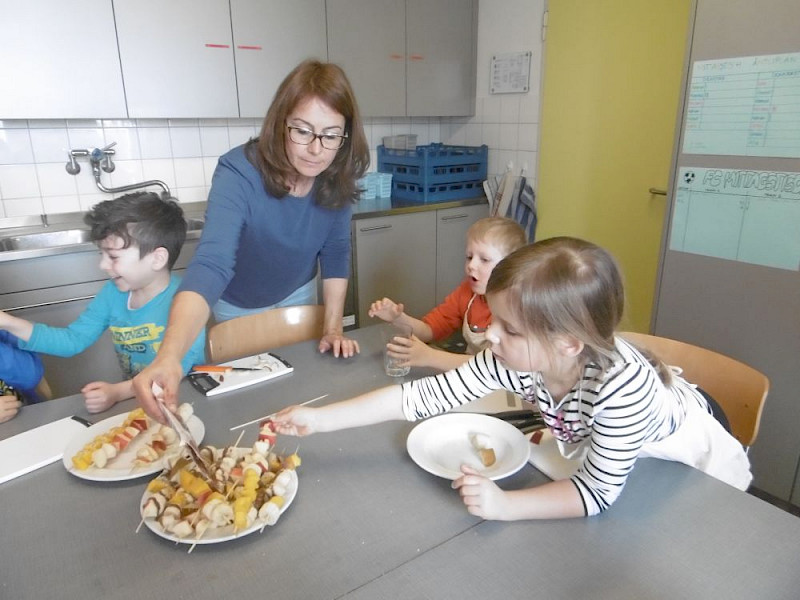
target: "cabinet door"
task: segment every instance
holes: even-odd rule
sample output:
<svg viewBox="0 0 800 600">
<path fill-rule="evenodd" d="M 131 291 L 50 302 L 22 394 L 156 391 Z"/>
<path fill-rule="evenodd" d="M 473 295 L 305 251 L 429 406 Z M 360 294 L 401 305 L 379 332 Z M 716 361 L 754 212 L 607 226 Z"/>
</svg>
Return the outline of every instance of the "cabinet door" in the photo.
<svg viewBox="0 0 800 600">
<path fill-rule="evenodd" d="M 406 116 L 405 58 L 406 54 L 405 33 L 405 0 L 327 0 L 327 19 L 329 59 L 343 67 L 353 87 L 362 116 Z"/>
<path fill-rule="evenodd" d="M 88 118 L 123 118 L 127 116 L 118 55 L 111 0 L 38 0 L 34 2 L 20 2 L 16 0 L 0 0 L 0 64 L 2 68 L 0 79 L 0 115 L 4 119 Z"/>
<path fill-rule="evenodd" d="M 235 55 L 240 116 L 263 118 L 280 83 L 291 70 L 304 59 L 315 58 L 327 62 L 327 41 L 325 0 L 295 0 L 291 2 L 280 0 L 230 0 Z"/>
<path fill-rule="evenodd" d="M 385 297 L 404 304 L 407 313 L 419 318 L 435 306 L 435 282 L 436 224 L 434 212 L 420 212 L 411 214 L 372 218 L 353 221 L 355 274 L 359 327 L 372 324 L 367 312 L 372 302 Z"/>
<path fill-rule="evenodd" d="M 436 237 L 437 241 L 436 256 L 436 304 L 441 303 L 449 293 L 453 291 L 461 282 L 465 276 L 465 263 L 466 233 L 470 226 L 479 219 L 487 217 L 489 213 L 487 204 L 483 203 L 478 205 L 437 210 Z"/>
<path fill-rule="evenodd" d="M 474 114 L 476 66 L 476 26 L 477 16 L 474 12 L 474 2 L 462 0 L 408 0 L 406 9 L 407 21 L 407 99 L 406 108 L 408 116 L 453 116 Z"/>
<path fill-rule="evenodd" d="M 120 58 L 130 118 L 154 118 L 239 117 L 238 109 L 229 4 L 228 0 L 114 0 Z"/>
</svg>

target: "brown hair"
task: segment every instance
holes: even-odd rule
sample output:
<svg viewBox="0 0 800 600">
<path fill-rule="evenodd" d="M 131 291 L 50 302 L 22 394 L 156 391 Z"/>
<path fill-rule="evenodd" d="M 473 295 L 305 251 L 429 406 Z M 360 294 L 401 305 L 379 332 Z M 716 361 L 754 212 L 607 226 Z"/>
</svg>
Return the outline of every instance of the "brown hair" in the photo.
<svg viewBox="0 0 800 600">
<path fill-rule="evenodd" d="M 138 246 L 140 259 L 160 247 L 165 247 L 169 256 L 167 266 L 170 270 L 178 258 L 186 237 L 187 225 L 181 206 L 173 198 L 163 199 L 155 192 L 135 192 L 97 203 L 84 217 L 84 222 L 91 227 L 90 238 L 97 244 L 112 234 L 123 239 L 123 248 Z"/>
<path fill-rule="evenodd" d="M 584 342 L 582 357 L 605 368 L 615 359 L 614 332 L 622 317 L 624 306 L 624 290 L 620 270 L 615 260 L 607 251 L 592 243 L 577 238 L 555 237 L 522 247 L 504 258 L 492 271 L 487 286 L 487 294 L 509 291 L 507 298 L 510 309 L 523 325 L 527 333 L 536 336 L 543 344 L 549 345 L 555 335 L 567 335 Z"/>
<path fill-rule="evenodd" d="M 504 256 L 525 245 L 527 241 L 525 233 L 521 226 L 514 220 L 503 217 L 487 217 L 477 221 L 471 225 L 467 232 L 467 240 L 484 242 L 497 248 Z"/>
<path fill-rule="evenodd" d="M 285 150 L 288 133 L 286 121 L 290 113 L 301 103 L 310 98 L 316 98 L 345 117 L 345 132 L 348 136 L 329 167 L 315 179 L 315 203 L 321 206 L 339 208 L 357 200 L 360 192 L 356 181 L 362 177 L 368 168 L 370 159 L 369 150 L 355 97 L 345 73 L 338 65 L 312 60 L 306 60 L 298 65 L 283 81 L 279 87 L 264 119 L 259 137 L 248 142 L 245 149 L 247 157 L 261 173 L 266 190 L 275 197 L 282 198 L 287 195 L 296 171 L 289 161 Z"/>
</svg>

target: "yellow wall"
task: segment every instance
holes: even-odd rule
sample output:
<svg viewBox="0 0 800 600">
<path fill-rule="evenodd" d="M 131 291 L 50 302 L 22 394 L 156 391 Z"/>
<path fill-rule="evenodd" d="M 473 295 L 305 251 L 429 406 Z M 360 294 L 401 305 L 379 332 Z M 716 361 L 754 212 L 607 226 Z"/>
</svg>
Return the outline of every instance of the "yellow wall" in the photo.
<svg viewBox="0 0 800 600">
<path fill-rule="evenodd" d="M 650 195 L 649 187 L 667 189 L 689 22 L 691 0 L 550 0 L 544 67 L 538 190 L 538 239 L 565 234 L 588 239 L 609 249 L 619 260 L 626 280 L 627 308 L 622 329 L 649 330 L 666 202 L 666 197 Z"/>
</svg>

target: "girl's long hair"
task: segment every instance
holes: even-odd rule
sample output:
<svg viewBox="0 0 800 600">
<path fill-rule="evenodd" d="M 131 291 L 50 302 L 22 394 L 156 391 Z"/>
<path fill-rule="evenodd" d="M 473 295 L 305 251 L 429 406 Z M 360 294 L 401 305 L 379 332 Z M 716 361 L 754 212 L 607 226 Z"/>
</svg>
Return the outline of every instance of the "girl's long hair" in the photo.
<svg viewBox="0 0 800 600">
<path fill-rule="evenodd" d="M 344 72 L 338 65 L 312 60 L 307 60 L 299 64 L 284 80 L 279 87 L 264 119 L 259 137 L 248 142 L 245 149 L 247 157 L 261 173 L 266 190 L 275 197 L 282 198 L 288 194 L 297 172 L 289 161 L 285 148 L 288 136 L 287 119 L 293 110 L 302 102 L 311 98 L 315 98 L 345 117 L 345 132 L 348 136 L 329 167 L 317 177 L 314 186 L 315 200 L 318 205 L 333 208 L 340 208 L 358 199 L 360 192 L 356 181 L 363 176 L 370 163 L 369 149 L 357 104 L 350 84 Z"/>
<path fill-rule="evenodd" d="M 555 237 L 522 247 L 504 258 L 493 270 L 487 285 L 487 295 L 507 290 L 507 301 L 514 316 L 523 324 L 525 331 L 549 346 L 555 335 L 568 335 L 583 342 L 582 359 L 607 368 L 615 358 L 614 333 L 622 317 L 624 306 L 624 286 L 619 268 L 613 257 L 599 246 L 577 238 Z"/>
</svg>

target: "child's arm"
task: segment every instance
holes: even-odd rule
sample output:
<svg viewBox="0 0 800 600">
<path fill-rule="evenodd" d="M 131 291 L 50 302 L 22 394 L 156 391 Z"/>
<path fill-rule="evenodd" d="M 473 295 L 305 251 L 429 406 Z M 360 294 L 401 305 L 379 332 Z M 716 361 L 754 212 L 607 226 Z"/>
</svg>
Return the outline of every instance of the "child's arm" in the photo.
<svg viewBox="0 0 800 600">
<path fill-rule="evenodd" d="M 273 417 L 278 433 L 300 436 L 374 424 L 390 420 L 405 420 L 402 408 L 402 394 L 400 385 L 393 385 L 369 392 L 360 396 L 319 408 L 296 406 L 287 407 Z"/>
<path fill-rule="evenodd" d="M 4 311 L 0 311 L 0 329 L 4 329 L 18 338 L 26 342 L 29 341 L 33 331 L 33 323 L 29 321 L 10 315 Z"/>
<path fill-rule="evenodd" d="M 582 517 L 586 515 L 584 506 L 575 484 L 569 479 L 555 481 L 527 489 L 504 491 L 493 482 L 469 467 L 461 466 L 463 475 L 452 483 L 452 487 L 458 490 L 469 513 L 485 519 L 500 520 L 548 519 Z"/>
<path fill-rule="evenodd" d="M 107 410 L 119 402 L 134 396 L 132 380 L 126 380 L 118 383 L 96 382 L 92 382 L 84 386 L 81 390 L 84 396 L 86 408 L 89 413 L 97 413 Z"/>
<path fill-rule="evenodd" d="M 385 321 L 399 324 L 403 324 L 411 327 L 413 335 L 417 336 L 421 340 L 425 342 L 430 342 L 433 338 L 433 331 L 426 323 L 422 321 L 404 313 L 404 305 L 396 303 L 387 297 L 383 299 L 373 302 L 368 312 L 369 317 L 377 317 Z"/>
</svg>

